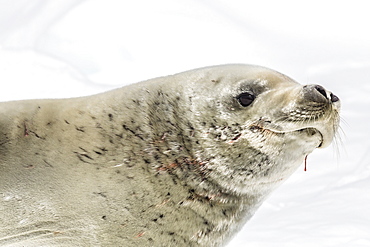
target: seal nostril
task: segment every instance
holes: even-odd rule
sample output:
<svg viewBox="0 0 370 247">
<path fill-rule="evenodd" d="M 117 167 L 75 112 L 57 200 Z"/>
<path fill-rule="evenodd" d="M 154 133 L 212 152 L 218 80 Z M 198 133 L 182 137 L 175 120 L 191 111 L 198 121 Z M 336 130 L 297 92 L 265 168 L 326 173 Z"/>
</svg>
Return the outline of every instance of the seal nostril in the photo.
<svg viewBox="0 0 370 247">
<path fill-rule="evenodd" d="M 333 103 L 339 101 L 339 98 L 335 95 L 331 93 L 330 96 L 331 100 Z"/>
<path fill-rule="evenodd" d="M 314 88 L 321 94 L 326 98 L 327 98 L 326 90 L 321 86 L 320 85 L 316 85 Z"/>
</svg>

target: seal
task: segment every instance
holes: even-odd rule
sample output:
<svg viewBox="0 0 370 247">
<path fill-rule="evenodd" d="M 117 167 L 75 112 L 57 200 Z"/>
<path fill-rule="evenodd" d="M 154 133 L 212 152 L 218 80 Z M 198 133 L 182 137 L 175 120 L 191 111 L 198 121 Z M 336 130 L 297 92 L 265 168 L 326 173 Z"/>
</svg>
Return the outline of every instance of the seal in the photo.
<svg viewBox="0 0 370 247">
<path fill-rule="evenodd" d="M 223 246 L 254 213 L 271 191 L 288 178 L 314 149 L 326 147 L 331 143 L 339 124 L 340 98 L 318 85 L 301 85 L 281 73 L 262 67 L 250 65 L 223 65 L 194 70 L 142 82 L 104 93 L 86 97 L 66 99 L 51 99 L 5 102 L 0 104 L 0 246 Z"/>
</svg>

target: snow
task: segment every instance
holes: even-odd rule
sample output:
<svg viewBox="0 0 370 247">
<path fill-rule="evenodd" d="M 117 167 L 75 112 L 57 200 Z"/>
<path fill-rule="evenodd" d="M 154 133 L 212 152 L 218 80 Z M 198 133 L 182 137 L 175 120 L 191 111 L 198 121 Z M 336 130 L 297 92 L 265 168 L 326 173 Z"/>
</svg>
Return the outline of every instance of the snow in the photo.
<svg viewBox="0 0 370 247">
<path fill-rule="evenodd" d="M 195 0 L 181 1 L 159 0 L 155 1 L 145 0 L 130 1 L 76 0 L 53 1 L 41 0 L 0 0 L 0 101 L 22 99 L 72 97 L 93 94 L 139 81 L 204 66 L 229 63 L 257 64 L 272 68 L 288 75 L 303 84 L 317 83 L 334 92 L 342 100 L 342 112 L 341 133 L 331 147 L 316 151 L 308 157 L 307 172 L 303 172 L 303 166 L 283 185 L 274 192 L 228 246 L 269 247 L 282 246 L 349 247 L 370 246 L 370 133 L 369 129 L 370 107 L 370 33 L 368 29 L 370 18 L 366 1 L 293 1 Z"/>
</svg>

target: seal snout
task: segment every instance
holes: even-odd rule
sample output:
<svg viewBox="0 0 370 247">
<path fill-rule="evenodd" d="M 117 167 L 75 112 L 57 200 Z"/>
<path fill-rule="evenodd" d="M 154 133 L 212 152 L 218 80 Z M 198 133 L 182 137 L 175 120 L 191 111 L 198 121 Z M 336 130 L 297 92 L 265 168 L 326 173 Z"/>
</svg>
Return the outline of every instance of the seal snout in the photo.
<svg viewBox="0 0 370 247">
<path fill-rule="evenodd" d="M 309 100 L 320 103 L 325 103 L 327 102 L 334 103 L 339 101 L 339 98 L 335 95 L 329 91 L 328 91 L 323 87 L 321 85 L 317 85 L 313 84 L 314 85 L 307 85 L 303 86 L 303 91 L 305 95 L 305 98 L 309 99 Z"/>
<path fill-rule="evenodd" d="M 306 114 L 303 118 L 301 113 L 302 124 L 306 125 L 308 119 L 310 122 L 306 127 L 315 128 L 321 134 L 322 140 L 321 145 L 320 143 L 319 148 L 328 146 L 332 140 L 338 127 L 339 123 L 339 119 L 340 101 L 338 97 L 320 85 L 313 84 L 303 86 L 302 90 L 303 96 L 302 100 L 304 106 L 298 111 L 302 112 L 302 108 Z M 290 115 L 294 114 L 295 111 L 291 111 Z M 293 116 L 297 117 L 297 114 Z"/>
</svg>

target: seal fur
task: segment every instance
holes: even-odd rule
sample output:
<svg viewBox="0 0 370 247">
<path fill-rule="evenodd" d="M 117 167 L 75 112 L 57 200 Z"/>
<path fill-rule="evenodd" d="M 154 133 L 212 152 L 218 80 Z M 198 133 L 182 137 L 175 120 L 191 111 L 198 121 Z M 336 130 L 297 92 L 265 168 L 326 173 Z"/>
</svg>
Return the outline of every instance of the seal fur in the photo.
<svg viewBox="0 0 370 247">
<path fill-rule="evenodd" d="M 338 127 L 340 102 L 336 96 L 317 85 L 302 86 L 285 75 L 263 67 L 248 65 L 224 65 L 193 70 L 170 76 L 157 78 L 93 96 L 69 99 L 16 101 L 0 103 L 0 110 L 0 244 L 4 246 L 223 246 L 254 213 L 269 193 L 287 178 L 315 148 L 329 146 Z M 239 97 L 243 94 L 252 95 L 253 101 L 247 106 L 243 106 Z"/>
</svg>

